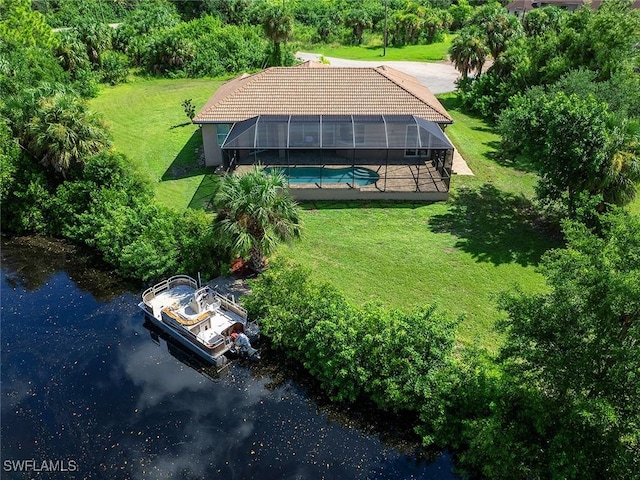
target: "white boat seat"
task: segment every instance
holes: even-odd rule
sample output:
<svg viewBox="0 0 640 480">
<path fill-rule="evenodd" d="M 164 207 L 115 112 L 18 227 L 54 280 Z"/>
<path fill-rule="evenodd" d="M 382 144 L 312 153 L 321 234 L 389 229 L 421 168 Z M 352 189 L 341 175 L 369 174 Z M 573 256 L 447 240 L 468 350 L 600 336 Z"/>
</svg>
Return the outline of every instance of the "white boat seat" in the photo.
<svg viewBox="0 0 640 480">
<path fill-rule="evenodd" d="M 223 342 L 223 338 L 222 335 L 216 333 L 210 330 L 205 330 L 200 332 L 197 336 L 198 340 L 202 342 L 207 345 L 212 346 Z"/>
</svg>

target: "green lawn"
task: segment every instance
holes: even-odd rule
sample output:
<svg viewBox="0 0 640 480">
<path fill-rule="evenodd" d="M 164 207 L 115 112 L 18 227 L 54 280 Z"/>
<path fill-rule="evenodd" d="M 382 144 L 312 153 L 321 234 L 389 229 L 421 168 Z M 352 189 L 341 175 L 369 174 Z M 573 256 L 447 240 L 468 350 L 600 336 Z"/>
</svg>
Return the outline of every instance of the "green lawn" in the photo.
<svg viewBox="0 0 640 480">
<path fill-rule="evenodd" d="M 459 177 L 458 182 L 454 182 L 453 189 L 461 185 L 470 187 L 490 183 L 500 190 L 508 193 L 524 195 L 528 198 L 533 198 L 536 181 L 536 176 L 529 171 L 525 165 L 514 165 L 508 162 L 501 161 L 496 154 L 496 149 L 501 138 L 493 131 L 493 127 L 483 120 L 467 113 L 462 110 L 455 93 L 449 93 L 437 96 L 455 122 L 446 128 L 447 134 L 474 173 L 475 177 Z"/>
<path fill-rule="evenodd" d="M 477 341 L 482 345 L 494 347 L 499 337 L 491 328 L 498 315 L 493 298 L 496 293 L 517 283 L 529 292 L 543 289 L 543 279 L 534 269 L 547 245 L 544 236 L 527 225 L 522 214 L 509 211 L 496 211 L 496 207 L 512 208 L 517 201 L 490 188 L 486 192 L 468 195 L 460 205 L 455 202 L 426 205 L 394 204 L 305 204 L 303 239 L 295 244 L 281 248 L 279 254 L 311 267 L 315 278 L 333 283 L 352 301 L 380 300 L 388 306 L 404 309 L 434 302 L 453 315 L 462 315 L 466 317 L 461 327 L 460 339 L 468 344 Z M 472 214 L 479 216 L 466 224 Z"/>
<path fill-rule="evenodd" d="M 452 178 L 452 197 L 448 203 L 423 204 L 373 203 L 310 203 L 303 206 L 304 235 L 301 241 L 280 248 L 277 255 L 287 257 L 312 268 L 315 278 L 332 282 L 351 300 L 358 303 L 377 298 L 390 307 L 405 309 L 434 301 L 451 314 L 465 316 L 459 338 L 467 345 L 477 341 L 484 346 L 495 349 L 501 337 L 491 328 L 500 314 L 495 307 L 494 295 L 518 283 L 528 292 L 544 289 L 544 278 L 535 271 L 542 252 L 553 245 L 530 205 L 535 176 L 495 159 L 494 150 L 498 138 L 487 124 L 461 111 L 452 94 L 441 98 L 456 122 L 446 130 L 477 176 Z M 184 79 L 180 80 L 138 80 L 133 83 L 104 89 L 92 103 L 94 109 L 103 113 L 111 125 L 115 148 L 124 153 L 155 182 L 158 200 L 176 208 L 198 207 L 207 202 L 216 185 L 216 179 L 210 170 L 192 167 L 196 160 L 195 151 L 201 141 L 196 127 L 184 124 L 187 120 L 180 102 L 189 97 L 199 109 L 221 81 Z"/>
<path fill-rule="evenodd" d="M 402 47 L 387 47 L 385 56 L 383 58 L 383 48 L 382 43 L 376 43 L 372 45 L 360 46 L 316 45 L 307 47 L 307 50 L 312 53 L 317 53 L 329 57 L 353 60 L 362 60 L 379 61 L 383 59 L 389 61 L 409 61 L 432 62 L 443 61 L 447 59 L 447 53 L 451 43 L 451 38 L 447 37 L 445 41 L 428 45 L 410 45 Z"/>
<path fill-rule="evenodd" d="M 131 160 L 153 183 L 159 200 L 163 204 L 183 209 L 191 205 L 201 194 L 196 194 L 201 184 L 207 184 L 206 169 L 197 167 L 196 150 L 202 146 L 201 134 L 197 126 L 191 124 L 181 104 L 184 99 L 190 99 L 198 111 L 223 81 L 204 79 L 158 79 L 148 80 L 138 79 L 133 82 L 103 89 L 97 98 L 91 100 L 91 108 L 104 115 L 111 129 L 115 149 L 126 154 Z"/>
</svg>

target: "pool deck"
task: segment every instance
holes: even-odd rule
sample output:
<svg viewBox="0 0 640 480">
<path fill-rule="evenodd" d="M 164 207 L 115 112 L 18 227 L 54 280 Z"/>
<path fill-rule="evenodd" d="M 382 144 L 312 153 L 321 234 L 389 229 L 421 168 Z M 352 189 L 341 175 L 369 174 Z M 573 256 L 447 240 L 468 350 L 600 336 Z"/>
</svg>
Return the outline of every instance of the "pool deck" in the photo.
<svg viewBox="0 0 640 480">
<path fill-rule="evenodd" d="M 380 178 L 376 183 L 364 186 L 352 185 L 348 183 L 333 183 L 329 182 L 307 183 L 290 183 L 290 187 L 293 197 L 299 200 L 322 200 L 326 199 L 345 200 L 355 199 L 370 200 L 380 199 L 397 200 L 438 201 L 448 199 L 448 190 L 447 185 L 435 168 L 426 164 L 419 165 L 358 165 L 358 167 L 366 168 L 378 173 Z M 243 173 L 253 170 L 253 166 L 239 165 L 236 171 Z M 351 165 L 336 165 L 334 167 L 351 168 Z"/>
</svg>

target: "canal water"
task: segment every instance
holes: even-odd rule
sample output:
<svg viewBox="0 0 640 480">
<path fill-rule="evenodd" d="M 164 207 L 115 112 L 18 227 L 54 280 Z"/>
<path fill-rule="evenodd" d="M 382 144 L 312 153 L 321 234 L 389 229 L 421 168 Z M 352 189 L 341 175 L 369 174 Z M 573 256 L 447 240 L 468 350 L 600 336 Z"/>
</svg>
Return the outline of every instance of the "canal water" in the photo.
<svg viewBox="0 0 640 480">
<path fill-rule="evenodd" d="M 148 326 L 136 306 L 140 288 L 124 284 L 111 275 L 86 266 L 80 252 L 65 246 L 3 242 L 1 281 L 1 478 L 154 479 L 421 479 L 454 480 L 451 460 L 445 453 L 430 457 L 410 443 L 399 445 L 388 432 L 351 419 L 348 411 L 337 412 L 301 382 L 278 370 L 277 361 L 266 368 L 236 362 L 218 377 Z"/>
</svg>

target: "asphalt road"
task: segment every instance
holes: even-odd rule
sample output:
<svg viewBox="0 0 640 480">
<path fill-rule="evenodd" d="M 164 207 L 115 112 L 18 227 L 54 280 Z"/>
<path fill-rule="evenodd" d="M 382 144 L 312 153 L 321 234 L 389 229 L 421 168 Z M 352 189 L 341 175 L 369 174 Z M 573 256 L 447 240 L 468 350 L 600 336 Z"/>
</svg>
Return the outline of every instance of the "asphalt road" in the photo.
<svg viewBox="0 0 640 480">
<path fill-rule="evenodd" d="M 385 65 L 413 76 L 426 86 L 435 94 L 450 92 L 456 90 L 455 81 L 459 76 L 459 72 L 448 62 L 431 63 L 407 61 L 366 61 L 348 60 L 329 57 L 324 57 L 334 66 L 373 67 Z M 296 57 L 305 61 L 310 60 L 318 61 L 320 55 L 311 53 L 301 52 L 297 52 Z"/>
</svg>

